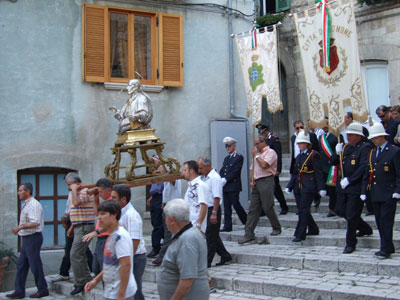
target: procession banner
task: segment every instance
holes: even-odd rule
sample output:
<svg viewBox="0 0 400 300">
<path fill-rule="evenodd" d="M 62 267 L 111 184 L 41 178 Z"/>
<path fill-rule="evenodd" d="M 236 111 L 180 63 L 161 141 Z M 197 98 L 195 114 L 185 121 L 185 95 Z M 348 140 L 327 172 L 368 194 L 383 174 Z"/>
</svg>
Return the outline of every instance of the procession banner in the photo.
<svg viewBox="0 0 400 300">
<path fill-rule="evenodd" d="M 338 134 L 344 125 L 344 107 L 351 107 L 354 119 L 364 123 L 369 118 L 362 84 L 360 62 L 359 58 L 357 32 L 354 13 L 354 8 L 351 1 L 347 3 L 340 1 L 329 3 L 325 0 L 321 6 L 294 15 L 303 66 L 306 82 L 310 120 L 313 126 L 321 128 L 325 123 L 324 117 L 329 116 L 329 125 L 331 133 Z"/>
<path fill-rule="evenodd" d="M 252 118 L 252 124 L 254 125 L 261 121 L 261 116 L 262 98 L 266 97 L 268 109 L 272 114 L 283 108 L 280 96 L 277 51 L 277 35 L 275 25 L 272 31 L 266 31 L 261 33 L 258 29 L 253 30 L 249 36 L 235 36 L 236 43 L 241 64 L 247 98 L 247 116 Z"/>
</svg>

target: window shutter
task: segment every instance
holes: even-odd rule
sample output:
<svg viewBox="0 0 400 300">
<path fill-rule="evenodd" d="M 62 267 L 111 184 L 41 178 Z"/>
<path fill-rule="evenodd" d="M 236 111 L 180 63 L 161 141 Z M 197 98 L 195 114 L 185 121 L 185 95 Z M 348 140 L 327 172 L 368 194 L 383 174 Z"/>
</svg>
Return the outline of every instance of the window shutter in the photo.
<svg viewBox="0 0 400 300">
<path fill-rule="evenodd" d="M 105 82 L 105 29 L 106 7 L 86 4 L 82 4 L 82 80 L 90 82 Z"/>
<path fill-rule="evenodd" d="M 291 9 L 290 8 L 290 0 L 275 0 L 276 2 L 276 6 L 275 4 L 277 14 L 279 12 L 281 12 L 287 10 Z"/>
<path fill-rule="evenodd" d="M 176 15 L 160 13 L 159 18 L 159 40 L 160 62 L 160 84 L 166 86 L 177 86 L 182 87 L 184 83 L 183 54 L 183 22 L 182 15 Z"/>
</svg>

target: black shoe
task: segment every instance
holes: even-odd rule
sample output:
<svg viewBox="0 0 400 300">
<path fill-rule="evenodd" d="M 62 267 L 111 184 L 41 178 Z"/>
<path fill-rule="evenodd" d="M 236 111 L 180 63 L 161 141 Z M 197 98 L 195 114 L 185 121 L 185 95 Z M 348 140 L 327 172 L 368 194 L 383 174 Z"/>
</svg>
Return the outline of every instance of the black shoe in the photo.
<svg viewBox="0 0 400 300">
<path fill-rule="evenodd" d="M 327 215 L 327 217 L 333 217 L 337 215 L 331 212 L 330 211 Z"/>
<path fill-rule="evenodd" d="M 286 215 L 288 212 L 288 210 L 280 210 L 282 211 L 278 214 L 281 215 Z"/>
<path fill-rule="evenodd" d="M 228 229 L 230 228 L 223 228 L 219 231 L 222 232 L 231 232 L 232 230 L 232 228 Z"/>
<path fill-rule="evenodd" d="M 147 254 L 147 257 L 150 258 L 157 256 L 159 252 L 160 251 L 153 248 L 149 254 Z"/>
<path fill-rule="evenodd" d="M 304 240 L 305 239 L 298 238 L 300 237 L 296 237 L 291 241 L 294 242 L 300 242 Z"/>
<path fill-rule="evenodd" d="M 374 232 L 363 233 L 359 231 L 356 232 L 356 237 L 360 237 L 372 235 L 373 233 Z"/>
<path fill-rule="evenodd" d="M 354 252 L 355 251 L 355 247 L 350 246 L 346 246 L 343 252 L 343 254 L 349 254 Z"/>
<path fill-rule="evenodd" d="M 390 258 L 390 254 L 382 251 L 378 251 L 374 253 L 376 254 L 375 255 L 379 257 L 387 259 L 388 258 Z"/>
<path fill-rule="evenodd" d="M 31 298 L 40 298 L 44 297 L 49 296 L 49 292 L 48 291 L 43 293 L 36 292 L 36 293 L 29 296 Z"/>
<path fill-rule="evenodd" d="M 25 296 L 17 294 L 14 292 L 15 293 L 6 294 L 7 299 L 8 298 L 15 299 L 23 299 Z"/>
<path fill-rule="evenodd" d="M 322 199 L 317 199 L 319 200 L 314 200 L 314 207 L 317 207 L 315 208 L 319 207 L 321 200 Z"/>
<path fill-rule="evenodd" d="M 232 261 L 232 257 L 228 257 L 230 258 L 221 258 L 220 262 L 216 263 L 216 266 L 222 266 L 226 264 L 227 263 Z"/>
<path fill-rule="evenodd" d="M 81 293 L 83 290 L 84 292 L 84 286 L 75 286 L 73 290 L 71 291 L 70 295 L 75 295 Z"/>
<path fill-rule="evenodd" d="M 364 214 L 366 215 L 365 216 L 375 215 L 374 214 L 373 212 L 368 212 Z"/>
</svg>

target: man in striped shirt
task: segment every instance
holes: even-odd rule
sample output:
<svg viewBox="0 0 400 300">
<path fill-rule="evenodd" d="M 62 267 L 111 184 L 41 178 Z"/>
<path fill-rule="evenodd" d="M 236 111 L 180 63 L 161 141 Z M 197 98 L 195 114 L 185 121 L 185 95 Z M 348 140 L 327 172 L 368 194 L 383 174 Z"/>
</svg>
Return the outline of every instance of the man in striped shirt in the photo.
<svg viewBox="0 0 400 300">
<path fill-rule="evenodd" d="M 65 180 L 72 197 L 72 206 L 70 212 L 70 217 L 72 225 L 70 229 L 74 234 L 74 238 L 71 250 L 70 259 L 71 257 L 71 264 L 74 275 L 74 288 L 70 295 L 75 295 L 83 291 L 85 284 L 91 280 L 90 270 L 87 264 L 87 257 L 85 254 L 89 245 L 89 241 L 83 241 L 82 238 L 89 233 L 95 230 L 94 224 L 95 218 L 93 197 L 88 196 L 88 188 L 82 188 L 82 183 L 78 174 L 71 172 L 66 175 Z"/>
</svg>

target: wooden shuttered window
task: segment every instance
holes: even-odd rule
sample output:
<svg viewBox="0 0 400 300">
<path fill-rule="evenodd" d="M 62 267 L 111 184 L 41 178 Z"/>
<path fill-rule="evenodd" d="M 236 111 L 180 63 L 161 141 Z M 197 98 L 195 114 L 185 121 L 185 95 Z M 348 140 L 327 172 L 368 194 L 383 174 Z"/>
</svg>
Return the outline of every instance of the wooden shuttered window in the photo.
<svg viewBox="0 0 400 300">
<path fill-rule="evenodd" d="M 106 48 L 105 48 L 106 16 L 106 7 L 84 4 L 82 6 L 82 80 L 90 82 L 102 82 L 106 81 L 105 62 Z"/>
<path fill-rule="evenodd" d="M 126 83 L 128 79 L 110 77 L 110 20 L 109 13 L 114 12 L 129 13 L 129 30 L 134 30 L 133 21 L 136 15 L 140 16 L 153 14 L 158 17 L 159 24 L 157 29 L 155 19 L 151 26 L 151 43 L 152 47 L 151 62 L 151 80 L 142 80 L 144 84 L 157 84 L 167 86 L 176 86 L 182 87 L 184 83 L 183 62 L 183 22 L 182 15 L 147 12 L 141 12 L 128 9 L 86 4 L 82 4 L 82 80 L 89 82 L 107 82 L 111 81 L 116 82 Z M 134 64 L 133 60 L 135 56 L 134 49 L 134 38 L 130 36 L 129 41 L 129 71 L 130 77 L 134 77 Z M 157 69 L 159 72 L 158 80 L 156 74 Z M 155 34 L 158 29 L 158 35 Z"/>
<path fill-rule="evenodd" d="M 184 84 L 183 59 L 183 21 L 181 15 L 160 14 L 159 19 L 159 39 L 160 61 L 160 84 L 166 86 L 177 86 L 182 87 Z"/>
</svg>

